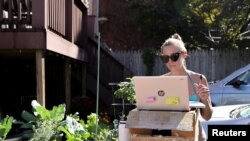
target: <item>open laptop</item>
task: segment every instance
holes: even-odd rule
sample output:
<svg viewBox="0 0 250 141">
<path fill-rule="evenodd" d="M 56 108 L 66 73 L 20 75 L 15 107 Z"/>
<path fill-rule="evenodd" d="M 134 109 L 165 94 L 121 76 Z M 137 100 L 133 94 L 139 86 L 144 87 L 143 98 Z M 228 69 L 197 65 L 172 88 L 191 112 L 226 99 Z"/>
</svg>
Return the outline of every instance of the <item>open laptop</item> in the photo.
<svg viewBox="0 0 250 141">
<path fill-rule="evenodd" d="M 206 106 L 205 105 L 199 102 L 192 102 L 190 106 L 189 98 L 188 81 L 188 76 L 134 76 L 133 78 L 135 89 L 136 101 L 136 105 L 138 110 L 162 110 L 183 111 L 189 111 L 191 107 L 192 108 L 203 108 Z"/>
</svg>

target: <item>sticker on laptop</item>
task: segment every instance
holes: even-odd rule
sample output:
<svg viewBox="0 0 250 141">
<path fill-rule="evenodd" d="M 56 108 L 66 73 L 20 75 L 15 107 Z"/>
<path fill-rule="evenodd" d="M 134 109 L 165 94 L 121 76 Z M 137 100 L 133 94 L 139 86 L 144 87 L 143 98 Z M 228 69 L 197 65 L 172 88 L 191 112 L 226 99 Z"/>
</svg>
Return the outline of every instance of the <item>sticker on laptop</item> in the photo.
<svg viewBox="0 0 250 141">
<path fill-rule="evenodd" d="M 156 97 L 154 96 L 151 96 L 147 97 L 146 101 L 147 103 L 151 103 L 156 101 Z"/>
<path fill-rule="evenodd" d="M 165 99 L 165 104 L 168 105 L 179 105 L 180 103 L 180 98 L 176 96 L 171 96 Z"/>
</svg>

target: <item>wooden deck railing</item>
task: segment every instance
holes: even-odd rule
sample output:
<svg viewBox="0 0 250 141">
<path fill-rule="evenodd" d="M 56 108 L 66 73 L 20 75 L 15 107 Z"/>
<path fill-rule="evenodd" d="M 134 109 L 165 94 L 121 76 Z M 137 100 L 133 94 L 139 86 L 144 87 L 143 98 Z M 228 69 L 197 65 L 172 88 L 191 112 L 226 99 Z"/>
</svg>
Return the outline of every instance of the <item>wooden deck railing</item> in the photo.
<svg viewBox="0 0 250 141">
<path fill-rule="evenodd" d="M 87 7 L 83 1 L 79 0 L 0 0 L 0 30 L 11 31 L 15 30 L 20 31 L 35 30 L 35 31 L 39 30 L 48 29 L 68 40 L 75 43 L 83 41 L 77 41 L 83 37 L 78 37 L 87 34 L 86 28 L 87 18 Z M 83 44 L 82 42 L 77 44 Z"/>
<path fill-rule="evenodd" d="M 65 9 L 65 0 L 49 0 L 48 3 L 48 27 L 54 31 L 55 31 L 65 36 L 65 16 L 66 18 Z"/>
<path fill-rule="evenodd" d="M 24 29 L 30 28 L 31 24 L 32 10 L 31 4 L 31 0 L 0 0 L 0 24 L 2 29 L 15 29 L 26 28 Z"/>
</svg>

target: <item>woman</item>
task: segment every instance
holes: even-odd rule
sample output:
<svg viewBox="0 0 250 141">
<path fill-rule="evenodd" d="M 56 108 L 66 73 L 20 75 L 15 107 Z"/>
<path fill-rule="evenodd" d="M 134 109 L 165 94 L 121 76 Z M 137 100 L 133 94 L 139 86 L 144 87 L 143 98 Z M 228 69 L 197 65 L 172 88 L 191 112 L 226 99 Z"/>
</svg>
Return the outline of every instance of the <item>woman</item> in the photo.
<svg viewBox="0 0 250 141">
<path fill-rule="evenodd" d="M 166 66 L 170 71 L 164 75 L 169 76 L 187 75 L 189 78 L 189 92 L 190 100 L 193 101 L 199 101 L 205 104 L 206 107 L 200 109 L 200 113 L 203 119 L 208 120 L 211 118 L 213 111 L 210 96 L 207 79 L 204 75 L 197 73 L 187 69 L 185 60 L 188 56 L 187 51 L 181 38 L 178 34 L 174 34 L 174 35 L 166 40 L 161 47 L 161 51 L 162 53 L 161 57 Z M 203 138 L 204 136 L 204 131 L 203 133 Z"/>
</svg>

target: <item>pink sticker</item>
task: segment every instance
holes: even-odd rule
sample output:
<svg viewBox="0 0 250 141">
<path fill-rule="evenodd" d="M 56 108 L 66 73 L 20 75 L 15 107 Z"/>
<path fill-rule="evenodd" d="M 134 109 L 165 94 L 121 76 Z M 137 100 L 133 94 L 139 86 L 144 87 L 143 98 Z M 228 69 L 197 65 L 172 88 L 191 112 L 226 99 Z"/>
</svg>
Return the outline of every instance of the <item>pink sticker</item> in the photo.
<svg viewBox="0 0 250 141">
<path fill-rule="evenodd" d="M 147 97 L 146 101 L 147 103 L 151 103 L 155 101 L 156 99 L 156 97 L 154 96 L 149 96 L 151 97 Z"/>
</svg>

